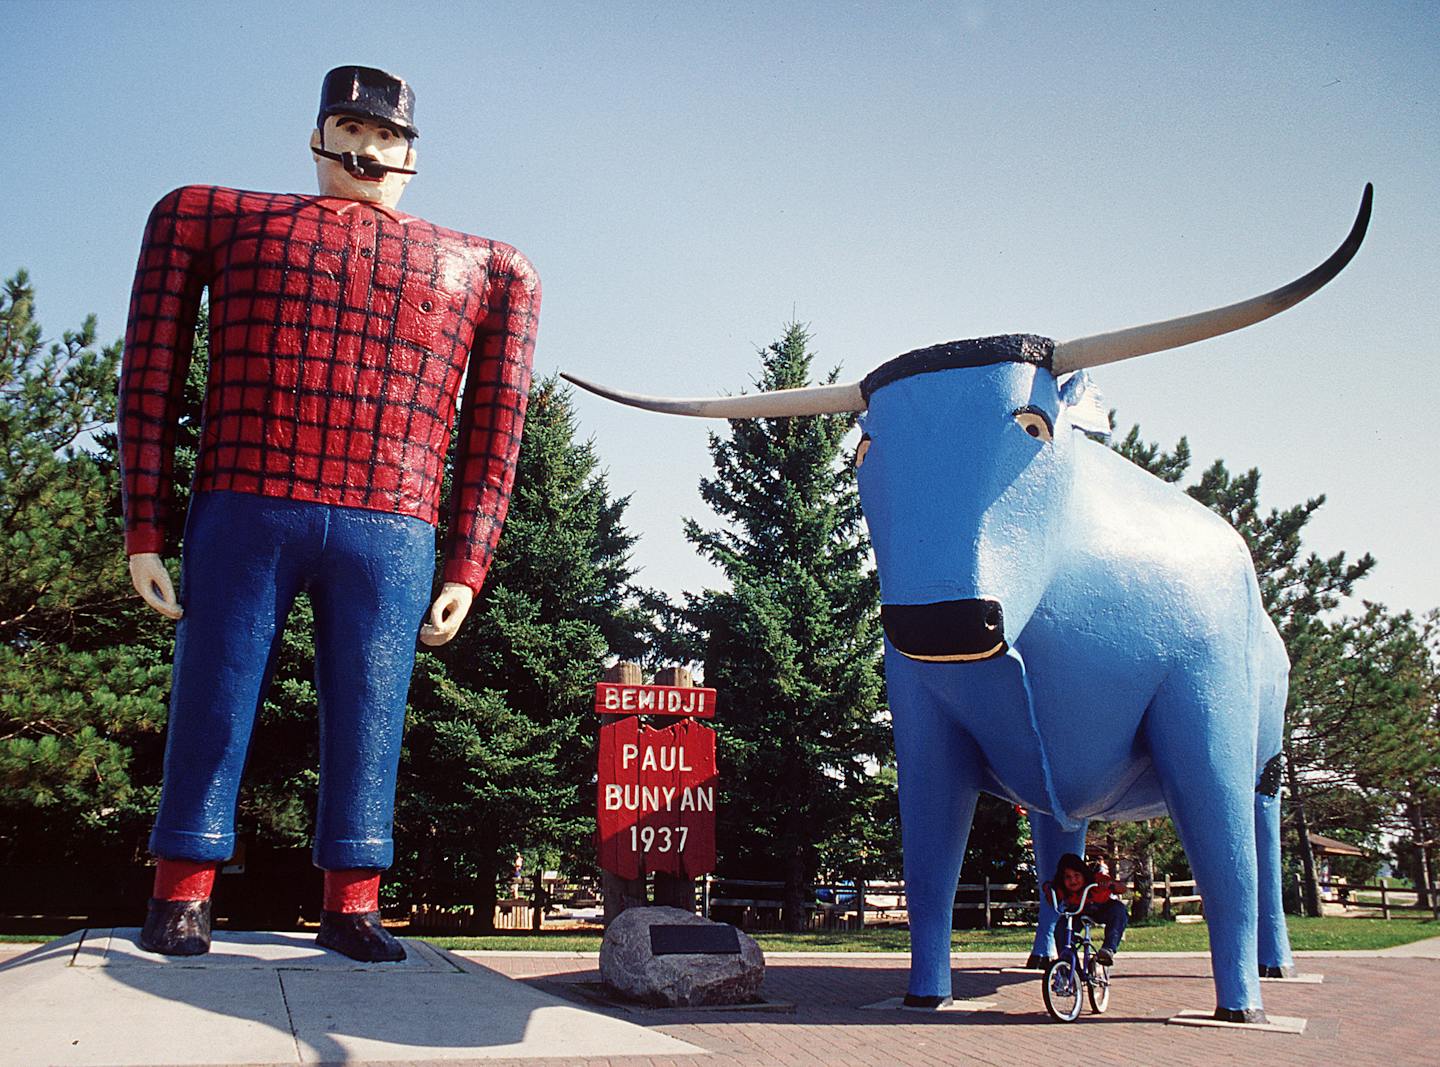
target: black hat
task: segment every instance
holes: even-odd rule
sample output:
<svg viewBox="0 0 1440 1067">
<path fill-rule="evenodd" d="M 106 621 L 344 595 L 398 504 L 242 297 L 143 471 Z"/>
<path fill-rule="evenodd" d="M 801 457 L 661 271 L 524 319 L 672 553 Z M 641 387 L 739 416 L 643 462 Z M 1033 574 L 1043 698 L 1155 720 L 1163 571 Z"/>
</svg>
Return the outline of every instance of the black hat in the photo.
<svg viewBox="0 0 1440 1067">
<path fill-rule="evenodd" d="M 361 66 L 349 65 L 335 68 L 328 72 L 323 83 L 316 127 L 322 127 L 326 117 L 335 114 L 349 114 L 378 119 L 398 127 L 411 139 L 418 137 L 418 131 L 413 123 L 415 97 L 412 89 L 404 80 L 379 69 Z"/>
</svg>

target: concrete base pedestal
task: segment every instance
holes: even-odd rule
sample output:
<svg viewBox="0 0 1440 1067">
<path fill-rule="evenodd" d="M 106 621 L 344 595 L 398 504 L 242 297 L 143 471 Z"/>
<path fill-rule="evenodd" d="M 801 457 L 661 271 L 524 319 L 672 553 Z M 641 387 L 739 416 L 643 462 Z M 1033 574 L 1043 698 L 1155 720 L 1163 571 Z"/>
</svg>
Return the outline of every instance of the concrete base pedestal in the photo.
<svg viewBox="0 0 1440 1067">
<path fill-rule="evenodd" d="M 1307 1021 L 1303 1018 L 1270 1015 L 1265 1023 L 1233 1022 L 1218 1020 L 1213 1017 L 1213 1013 L 1197 1009 L 1187 1009 L 1167 1019 L 1167 1024 L 1174 1025 L 1276 1033 L 1303 1034 Z"/>
<path fill-rule="evenodd" d="M 362 964 L 316 946 L 309 934 L 217 932 L 208 956 L 160 958 L 137 947 L 138 928 L 83 931 L 0 965 L 0 1065 L 68 1065 L 274 1064 L 550 1057 L 677 1056 L 704 1050 L 626 1021 L 586 1010 L 423 943 L 406 939 L 407 960 L 398 963 Z"/>
<path fill-rule="evenodd" d="M 986 1000 L 949 1000 L 932 1008 L 908 1007 L 904 1003 L 905 997 L 895 997 L 861 1006 L 861 1010 L 885 1011 L 890 1010 L 920 1013 L 953 1012 L 970 1012 L 990 1010 L 997 1006 L 997 1002 Z"/>
</svg>

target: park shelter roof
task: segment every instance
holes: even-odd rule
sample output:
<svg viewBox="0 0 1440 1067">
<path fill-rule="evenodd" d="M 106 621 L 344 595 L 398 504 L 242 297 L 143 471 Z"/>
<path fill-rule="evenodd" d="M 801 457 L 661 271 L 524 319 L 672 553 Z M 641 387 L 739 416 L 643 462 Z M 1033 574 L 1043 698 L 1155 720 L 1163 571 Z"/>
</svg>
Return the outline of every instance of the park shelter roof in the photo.
<svg viewBox="0 0 1440 1067">
<path fill-rule="evenodd" d="M 1319 853 L 1327 855 L 1350 856 L 1364 856 L 1366 851 L 1350 843 L 1311 832 L 1308 836 L 1312 849 Z"/>
</svg>

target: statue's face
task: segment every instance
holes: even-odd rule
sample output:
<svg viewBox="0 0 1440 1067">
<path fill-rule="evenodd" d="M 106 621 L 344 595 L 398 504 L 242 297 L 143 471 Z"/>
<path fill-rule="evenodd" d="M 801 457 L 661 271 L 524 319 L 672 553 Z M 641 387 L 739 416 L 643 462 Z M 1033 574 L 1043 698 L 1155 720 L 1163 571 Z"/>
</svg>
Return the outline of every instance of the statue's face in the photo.
<svg viewBox="0 0 1440 1067">
<path fill-rule="evenodd" d="M 359 156 L 371 158 L 388 165 L 414 169 L 415 152 L 404 136 L 388 125 L 372 119 L 345 115 L 336 115 L 325 118 L 323 148 L 328 151 L 338 153 L 353 152 Z M 390 207 L 395 207 L 412 175 L 388 172 L 380 179 L 353 176 L 339 162 L 316 156 L 318 185 L 321 195 L 377 203 Z M 311 139 L 311 148 L 322 148 L 320 131 L 313 131 Z"/>
</svg>

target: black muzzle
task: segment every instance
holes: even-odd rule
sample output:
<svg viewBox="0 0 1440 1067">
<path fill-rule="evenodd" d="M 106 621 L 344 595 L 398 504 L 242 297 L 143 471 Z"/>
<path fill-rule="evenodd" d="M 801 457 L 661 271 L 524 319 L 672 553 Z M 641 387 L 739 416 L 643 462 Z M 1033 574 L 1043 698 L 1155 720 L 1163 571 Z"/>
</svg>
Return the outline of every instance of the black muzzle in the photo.
<svg viewBox="0 0 1440 1067">
<path fill-rule="evenodd" d="M 882 605 L 881 614 L 884 631 L 892 646 L 905 657 L 926 662 L 962 662 L 983 660 L 1002 655 L 1009 649 L 1005 639 L 1002 607 L 998 601 L 987 597 L 914 605 Z"/>
</svg>

